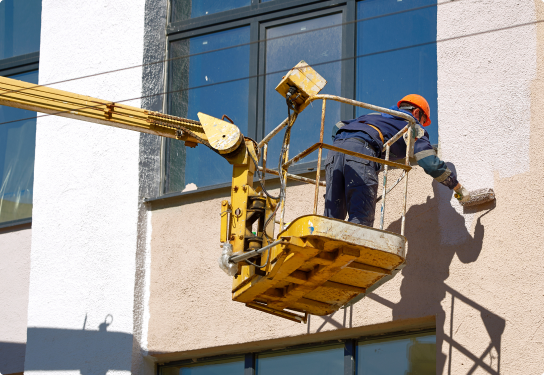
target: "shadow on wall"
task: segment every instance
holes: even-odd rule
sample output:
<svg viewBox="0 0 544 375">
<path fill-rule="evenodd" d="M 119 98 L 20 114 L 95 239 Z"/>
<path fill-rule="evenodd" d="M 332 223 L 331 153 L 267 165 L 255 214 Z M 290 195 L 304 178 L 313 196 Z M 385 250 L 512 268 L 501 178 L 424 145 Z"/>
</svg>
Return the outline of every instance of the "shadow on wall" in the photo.
<svg viewBox="0 0 544 375">
<path fill-rule="evenodd" d="M 401 300 L 396 304 L 372 292 L 367 297 L 392 309 L 392 320 L 413 318 L 436 315 L 437 374 L 452 374 L 451 361 L 454 349 L 466 357 L 467 374 L 472 374 L 480 368 L 490 374 L 500 374 L 501 338 L 505 328 L 505 320 L 449 286 L 445 282 L 450 275 L 450 266 L 455 255 L 464 264 L 475 262 L 478 258 L 482 249 L 484 234 L 481 218 L 495 207 L 493 202 L 464 211 L 478 215 L 473 237 L 466 228 L 465 219 L 451 205 L 452 191 L 433 181 L 434 197 L 428 197 L 425 204 L 410 206 L 406 216 L 406 234 L 409 244 L 406 267 L 402 271 Z M 483 353 L 473 354 L 455 339 L 454 324 L 458 326 L 459 322 L 455 323 L 455 310 L 461 306 L 465 311 L 467 307 L 475 310 L 481 318 L 482 326 L 489 336 L 489 343 Z M 352 327 L 352 308 L 341 310 L 327 317 L 313 317 L 307 326 L 310 334 L 310 324 L 318 324 L 317 333 L 327 324 L 340 328 Z M 446 322 L 446 313 L 442 307 L 442 302 L 447 298 L 451 300 L 450 322 Z M 400 234 L 401 219 L 390 224 L 387 230 Z M 442 353 L 443 342 L 449 343 L 449 354 Z M 450 164 L 450 170 L 455 168 Z"/>
<path fill-rule="evenodd" d="M 110 370 L 131 371 L 131 356 L 133 344 L 133 335 L 125 333 L 106 331 L 112 320 L 111 315 L 108 315 L 103 323 L 99 325 L 98 330 L 85 330 L 85 322 L 82 330 L 47 328 L 28 328 L 26 349 L 27 355 L 24 365 L 24 371 L 50 371 L 79 370 L 82 375 L 89 374 L 105 374 Z M 0 372 L 6 374 L 8 367 L 12 369 L 9 353 L 22 355 L 24 360 L 25 344 L 20 344 L 0 342 L 1 357 Z"/>
<path fill-rule="evenodd" d="M 372 293 L 368 297 L 392 309 L 393 320 L 436 315 L 437 373 L 452 374 L 451 361 L 454 348 L 467 357 L 467 374 L 471 374 L 480 368 L 490 374 L 500 374 L 501 338 L 505 328 L 505 320 L 449 286 L 445 282 L 450 275 L 450 266 L 455 254 L 461 262 L 466 264 L 474 262 L 478 259 L 483 246 L 484 228 L 480 219 L 494 208 L 494 202 L 471 209 L 469 213 L 480 214 L 477 218 L 473 237 L 467 230 L 464 217 L 451 206 L 452 191 L 433 181 L 434 197 L 428 197 L 425 204 L 410 207 L 406 217 L 406 231 L 409 247 L 407 258 L 407 266 L 402 270 L 403 280 L 401 286 L 401 301 L 394 303 Z M 482 353 L 474 354 L 454 339 L 455 308 L 461 303 L 479 313 L 483 325 L 489 337 L 489 344 Z M 451 299 L 450 321 L 446 323 L 446 313 L 440 304 L 447 298 Z M 400 220 L 391 224 L 386 230 L 400 232 Z M 446 356 L 442 351 L 444 341 L 449 344 L 449 352 Z"/>
</svg>

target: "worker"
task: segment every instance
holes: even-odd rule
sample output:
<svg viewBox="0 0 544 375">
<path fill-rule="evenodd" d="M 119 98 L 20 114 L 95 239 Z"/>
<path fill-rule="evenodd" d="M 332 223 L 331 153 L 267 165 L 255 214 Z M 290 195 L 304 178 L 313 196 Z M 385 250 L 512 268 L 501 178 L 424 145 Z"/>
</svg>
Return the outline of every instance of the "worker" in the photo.
<svg viewBox="0 0 544 375">
<path fill-rule="evenodd" d="M 350 222 L 373 227 L 375 208 L 377 198 L 379 163 L 329 150 L 325 164 L 326 174 L 325 216 L 344 220 L 347 214 Z M 383 144 L 404 128 L 408 123 L 405 119 L 387 114 L 371 113 L 352 120 L 338 122 L 333 129 L 334 146 L 382 159 Z M 456 174 L 447 167 L 446 163 L 439 159 L 429 140 L 429 135 L 421 126 L 425 127 L 431 124 L 430 109 L 427 101 L 421 95 L 409 94 L 390 109 L 411 115 L 417 122 L 416 126 L 418 135 L 414 147 L 414 156 L 419 166 L 438 182 L 454 190 L 458 199 L 463 203 L 470 198 L 467 191 L 457 180 Z M 390 146 L 390 159 L 405 158 L 406 152 L 406 143 L 400 140 Z"/>
</svg>

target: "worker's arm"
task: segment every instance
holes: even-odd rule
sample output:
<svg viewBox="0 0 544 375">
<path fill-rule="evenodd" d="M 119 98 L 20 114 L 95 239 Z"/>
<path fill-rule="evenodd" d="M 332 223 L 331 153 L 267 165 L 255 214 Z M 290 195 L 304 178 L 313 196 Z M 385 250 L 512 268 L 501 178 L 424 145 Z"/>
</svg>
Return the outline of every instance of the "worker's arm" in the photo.
<svg viewBox="0 0 544 375">
<path fill-rule="evenodd" d="M 448 168 L 445 162 L 438 157 L 429 140 L 428 134 L 425 130 L 424 136 L 416 140 L 414 148 L 414 157 L 416 158 L 418 165 L 422 167 L 424 171 L 438 182 L 446 186 L 451 189 L 457 188 L 459 184 L 456 174 Z"/>
</svg>

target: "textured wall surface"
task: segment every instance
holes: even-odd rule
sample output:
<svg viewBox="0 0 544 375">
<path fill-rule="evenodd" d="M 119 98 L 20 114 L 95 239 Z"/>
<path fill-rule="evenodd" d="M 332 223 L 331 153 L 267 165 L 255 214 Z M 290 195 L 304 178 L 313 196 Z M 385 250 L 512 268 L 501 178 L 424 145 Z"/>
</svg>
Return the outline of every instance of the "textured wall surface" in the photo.
<svg viewBox="0 0 544 375">
<path fill-rule="evenodd" d="M 37 124 L 33 222 L 28 327 L 25 372 L 36 373 L 51 371 L 78 374 L 104 374 L 108 371 L 130 372 L 132 367 L 134 323 L 133 314 L 135 290 L 139 181 L 139 161 L 140 133 L 51 116 L 39 118 Z M 40 58 L 40 85 L 142 64 L 145 1 L 110 1 L 76 2 L 64 0 L 43 0 Z M 142 92 L 142 66 L 133 69 L 52 85 L 61 89 L 114 101 L 140 97 Z M 141 105 L 138 99 L 124 103 L 135 106 Z"/>
<path fill-rule="evenodd" d="M 141 133 L 139 143 L 139 176 L 138 233 L 136 259 L 136 269 L 134 301 L 134 325 L 133 360 L 131 372 L 135 374 L 152 374 L 154 370 L 154 363 L 146 361 L 147 349 L 147 339 L 149 316 L 148 304 L 149 300 L 150 272 L 151 255 L 150 251 L 151 229 L 151 212 L 143 201 L 145 197 L 160 196 L 161 161 L 160 160 L 162 138 L 154 135 Z M 167 0 L 146 0 L 145 9 L 144 41 L 142 79 L 142 100 L 141 107 L 162 113 L 164 84 L 164 64 L 156 62 L 163 60 L 165 56 L 165 32 L 167 5 Z"/>
<path fill-rule="evenodd" d="M 326 318 L 312 316 L 307 327 L 249 309 L 230 300 L 231 279 L 217 268 L 220 200 L 228 198 L 228 191 L 181 197 L 176 201 L 153 204 L 149 349 L 163 360 L 258 350 L 262 348 L 319 340 L 325 337 L 355 337 L 363 333 L 408 328 L 418 324 L 435 324 L 437 332 L 437 373 L 444 374 L 541 374 L 544 370 L 544 345 L 542 243 L 544 224 L 542 188 L 544 153 L 539 145 L 544 129 L 541 111 L 544 106 L 544 4 L 541 0 L 522 1 L 500 0 L 465 0 L 438 4 L 438 109 L 441 155 L 459 173 L 459 178 L 468 188 L 493 187 L 497 195 L 496 203 L 465 210 L 453 199 L 451 190 L 433 182 L 417 167 L 410 176 L 409 210 L 407 214 L 408 264 L 402 273 L 350 309 L 342 310 Z M 294 186 L 288 190 L 288 217 L 292 218 L 311 211 L 312 187 Z M 398 190 L 389 202 L 386 228 L 393 231 L 401 229 L 398 215 L 401 198 Z M 241 328 L 239 322 L 252 322 Z"/>
<path fill-rule="evenodd" d="M 27 329 L 28 291 L 29 285 L 31 234 L 30 224 L 0 230 L 0 299 L 1 303 L 0 314 L 0 373 L 9 374 L 23 371 L 24 363 Z"/>
</svg>

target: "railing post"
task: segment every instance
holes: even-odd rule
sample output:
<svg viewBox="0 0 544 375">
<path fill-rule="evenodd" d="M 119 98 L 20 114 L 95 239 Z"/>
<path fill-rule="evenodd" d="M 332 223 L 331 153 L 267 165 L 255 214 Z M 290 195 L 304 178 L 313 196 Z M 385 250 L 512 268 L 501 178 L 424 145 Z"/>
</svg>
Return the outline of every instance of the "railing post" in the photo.
<svg viewBox="0 0 544 375">
<path fill-rule="evenodd" d="M 315 192 L 314 203 L 314 210 L 313 212 L 315 216 L 317 213 L 318 200 L 319 192 L 319 188 L 321 168 L 322 150 L 322 146 L 320 145 L 318 152 L 318 156 L 316 176 Z M 324 98 L 322 106 L 321 124 L 320 135 L 320 144 L 323 143 L 324 133 L 325 116 L 326 110 L 326 101 Z"/>
<path fill-rule="evenodd" d="M 268 145 L 266 144 L 264 144 L 262 150 L 263 154 L 263 158 L 262 173 L 261 172 L 262 180 L 262 186 L 264 190 L 266 178 L 266 171 L 267 157 L 267 153 Z"/>
<path fill-rule="evenodd" d="M 380 217 L 380 229 L 382 229 L 383 231 L 384 223 L 385 206 L 386 200 L 386 194 L 388 169 L 388 165 L 384 165 L 383 182 L 383 186 L 382 201 Z M 386 153 L 385 160 L 389 162 L 390 152 L 390 145 L 386 145 Z"/>
<path fill-rule="evenodd" d="M 409 122 L 407 133 L 408 134 L 407 139 L 406 152 L 405 165 L 410 165 L 410 156 L 413 152 L 414 142 L 413 143 L 414 135 L 414 127 L 415 123 L 411 121 Z M 406 171 L 404 196 L 403 209 L 401 224 L 401 235 L 404 236 L 405 230 L 405 222 L 407 202 L 408 187 L 408 183 L 409 171 Z"/>
</svg>

